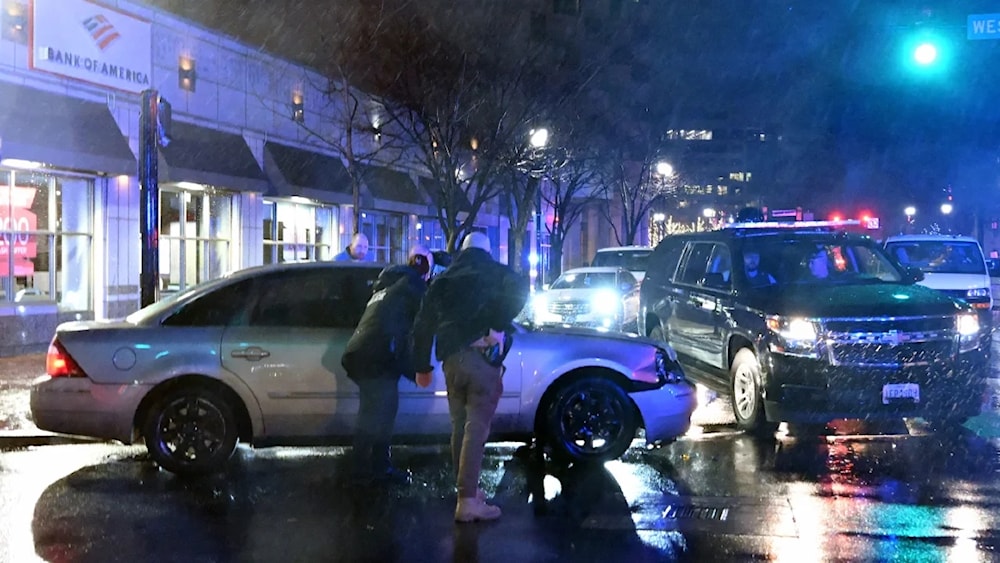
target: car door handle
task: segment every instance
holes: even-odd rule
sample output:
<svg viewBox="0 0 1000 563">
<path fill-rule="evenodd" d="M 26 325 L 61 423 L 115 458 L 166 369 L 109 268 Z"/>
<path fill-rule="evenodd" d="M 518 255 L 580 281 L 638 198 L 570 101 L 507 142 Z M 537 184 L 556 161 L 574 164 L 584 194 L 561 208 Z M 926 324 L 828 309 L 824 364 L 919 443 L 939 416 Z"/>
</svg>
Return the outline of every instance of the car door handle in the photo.
<svg viewBox="0 0 1000 563">
<path fill-rule="evenodd" d="M 252 347 L 237 349 L 232 351 L 231 356 L 235 358 L 243 358 L 249 361 L 257 361 L 270 356 L 270 352 L 256 346 L 250 346 Z"/>
</svg>

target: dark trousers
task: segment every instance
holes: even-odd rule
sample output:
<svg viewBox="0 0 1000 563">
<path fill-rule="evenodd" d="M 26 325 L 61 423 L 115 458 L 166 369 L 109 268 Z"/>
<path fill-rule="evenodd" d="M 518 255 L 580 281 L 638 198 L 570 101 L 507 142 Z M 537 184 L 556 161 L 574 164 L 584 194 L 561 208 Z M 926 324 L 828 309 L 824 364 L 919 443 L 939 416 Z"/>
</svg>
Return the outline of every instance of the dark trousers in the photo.
<svg viewBox="0 0 1000 563">
<path fill-rule="evenodd" d="M 383 375 L 357 381 L 360 391 L 360 402 L 353 445 L 354 457 L 353 473 L 356 477 L 379 476 L 387 472 L 391 468 L 390 453 L 390 444 L 399 403 L 398 378 Z"/>
</svg>

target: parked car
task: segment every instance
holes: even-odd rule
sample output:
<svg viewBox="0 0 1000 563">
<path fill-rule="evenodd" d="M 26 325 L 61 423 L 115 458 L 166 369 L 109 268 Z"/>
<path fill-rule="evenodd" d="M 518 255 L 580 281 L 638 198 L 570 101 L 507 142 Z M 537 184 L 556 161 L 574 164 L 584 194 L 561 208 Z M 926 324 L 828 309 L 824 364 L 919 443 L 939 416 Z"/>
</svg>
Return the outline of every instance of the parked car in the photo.
<svg viewBox="0 0 1000 563">
<path fill-rule="evenodd" d="M 987 266 L 990 278 L 991 290 L 991 297 L 993 297 L 993 310 L 1000 308 L 1000 258 L 987 258 Z"/>
<path fill-rule="evenodd" d="M 939 428 L 956 426 L 978 412 L 985 385 L 989 340 L 971 304 L 915 283 L 923 274 L 900 265 L 870 238 L 837 231 L 819 221 L 802 224 L 747 223 L 715 231 L 666 237 L 654 250 L 641 291 L 640 333 L 672 345 L 689 378 L 731 398 L 738 425 L 749 431 L 771 431 L 779 422 L 824 423 L 840 418 L 878 419 L 921 416 Z M 756 275 L 751 283 L 750 265 Z"/>
<path fill-rule="evenodd" d="M 579 326 L 623 332 L 635 330 L 638 312 L 639 296 L 639 283 L 629 271 L 620 267 L 589 267 L 571 269 L 564 272 L 550 285 L 548 290 L 535 294 L 531 303 L 532 322 L 539 326 Z"/>
<path fill-rule="evenodd" d="M 654 248 L 647 246 L 621 246 L 604 248 L 597 251 L 590 266 L 599 267 L 621 267 L 630 271 L 641 284 L 645 275 L 647 259 Z"/>
<path fill-rule="evenodd" d="M 972 237 L 939 234 L 892 235 L 886 239 L 884 246 L 889 254 L 903 265 L 916 268 L 924 273 L 924 279 L 917 283 L 944 292 L 953 297 L 964 300 L 981 313 L 981 319 L 987 326 L 991 323 L 994 295 L 991 289 L 991 280 L 984 254 L 978 240 Z"/>
<path fill-rule="evenodd" d="M 34 383 L 31 393 L 31 413 L 39 429 L 133 443 L 143 439 L 153 460 L 165 469 L 180 473 L 203 473 L 221 469 L 240 440 L 253 446 L 349 443 L 358 408 L 358 390 L 340 365 L 341 354 L 361 315 L 381 267 L 371 264 L 321 262 L 262 266 L 227 275 L 148 306 L 120 321 L 74 321 L 58 326 L 46 357 L 47 376 Z M 536 435 L 556 457 L 580 462 L 616 459 L 629 447 L 641 426 L 649 443 L 672 440 L 686 431 L 696 402 L 693 390 L 670 347 L 639 338 L 616 337 L 587 330 L 536 330 L 520 325 L 505 366 L 504 389 L 493 424 L 494 436 L 529 440 Z M 446 443 L 450 422 L 443 377 L 439 372 L 430 388 L 420 388 L 401 378 L 398 423 L 401 443 L 415 437 L 438 436 Z"/>
</svg>

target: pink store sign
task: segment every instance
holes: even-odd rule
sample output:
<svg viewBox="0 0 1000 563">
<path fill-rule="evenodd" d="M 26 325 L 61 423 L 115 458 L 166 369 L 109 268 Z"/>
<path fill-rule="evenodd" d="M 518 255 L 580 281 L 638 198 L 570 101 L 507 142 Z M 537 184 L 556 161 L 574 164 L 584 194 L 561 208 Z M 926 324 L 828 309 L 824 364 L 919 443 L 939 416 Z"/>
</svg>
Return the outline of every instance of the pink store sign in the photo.
<svg viewBox="0 0 1000 563">
<path fill-rule="evenodd" d="M 10 275 L 9 256 L 13 252 L 14 276 L 31 276 L 34 272 L 34 265 L 31 259 L 37 257 L 37 244 L 36 237 L 33 233 L 37 228 L 37 215 L 30 210 L 37 189 L 27 187 L 0 187 L 0 276 Z"/>
</svg>

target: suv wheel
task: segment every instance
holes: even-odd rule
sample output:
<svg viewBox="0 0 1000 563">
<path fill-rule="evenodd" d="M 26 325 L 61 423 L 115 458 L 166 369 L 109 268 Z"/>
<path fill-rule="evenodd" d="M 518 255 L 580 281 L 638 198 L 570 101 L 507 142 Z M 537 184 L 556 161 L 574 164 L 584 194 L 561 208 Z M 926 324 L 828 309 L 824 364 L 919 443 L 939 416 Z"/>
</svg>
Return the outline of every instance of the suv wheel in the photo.
<svg viewBox="0 0 1000 563">
<path fill-rule="evenodd" d="M 217 392 L 210 388 L 198 385 L 190 385 L 171 391 L 156 401 L 148 413 L 142 431 L 149 454 L 158 465 L 173 473 L 193 475 L 219 471 L 234 452 L 238 437 L 237 421 L 230 403 Z"/>
<path fill-rule="evenodd" d="M 760 386 L 760 368 L 756 356 L 748 349 L 744 348 L 738 351 L 734 358 L 730 369 L 731 395 L 732 406 L 738 426 L 745 431 L 763 434 L 774 431 L 777 427 L 777 423 L 771 423 L 766 420 Z"/>
</svg>

